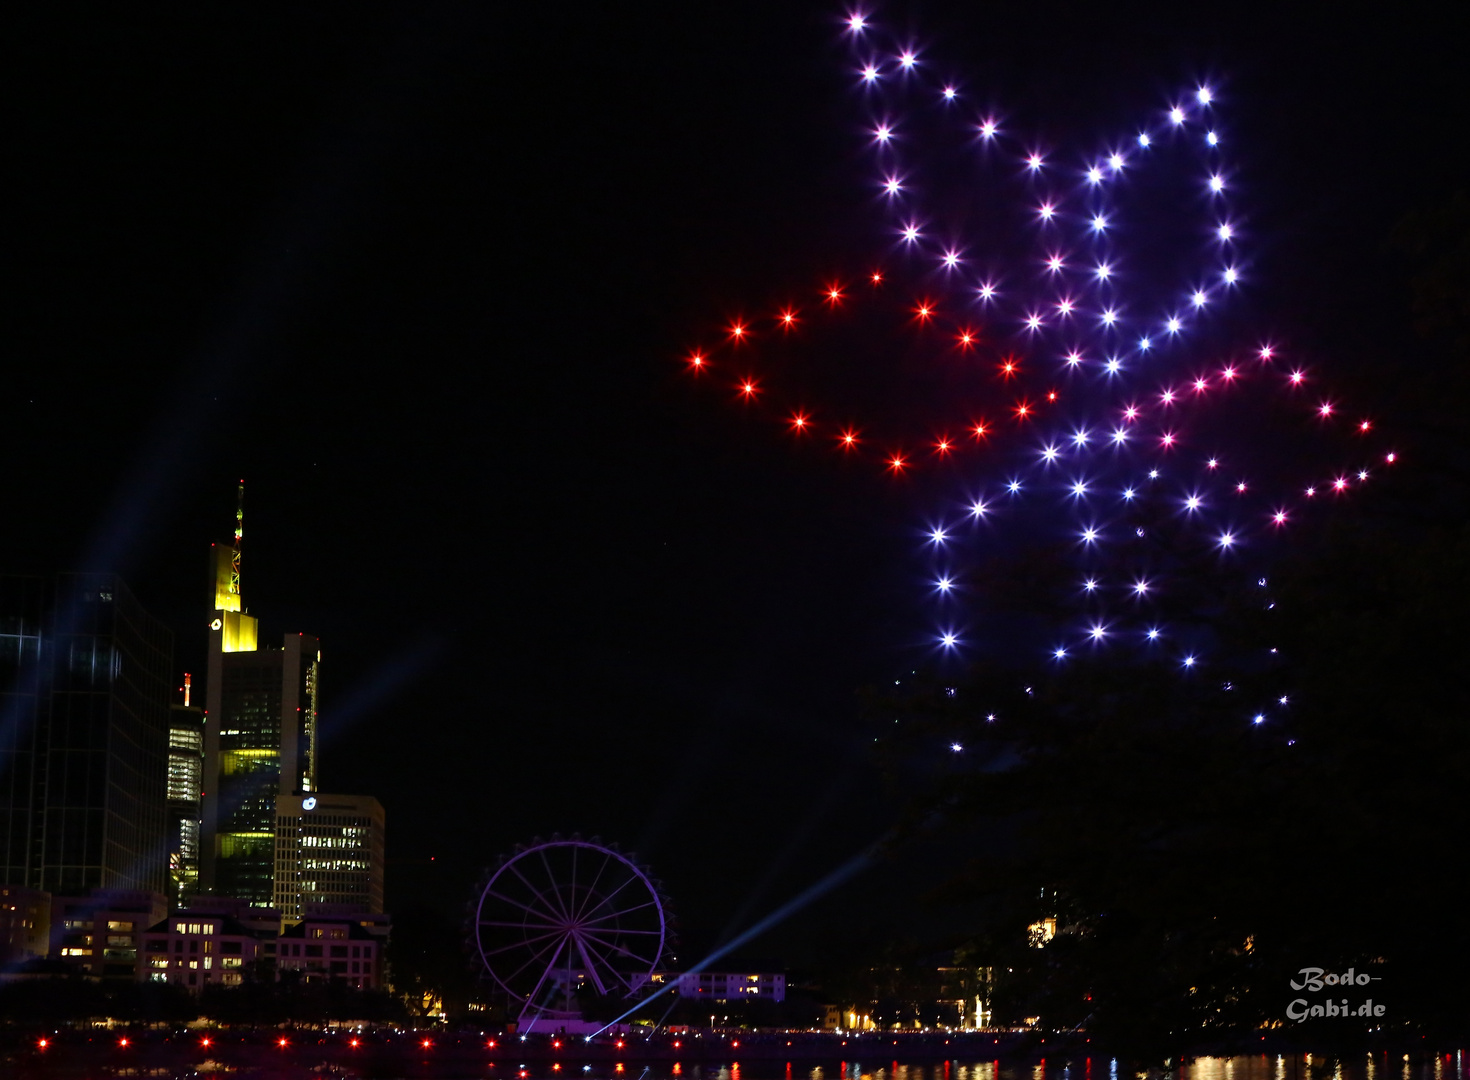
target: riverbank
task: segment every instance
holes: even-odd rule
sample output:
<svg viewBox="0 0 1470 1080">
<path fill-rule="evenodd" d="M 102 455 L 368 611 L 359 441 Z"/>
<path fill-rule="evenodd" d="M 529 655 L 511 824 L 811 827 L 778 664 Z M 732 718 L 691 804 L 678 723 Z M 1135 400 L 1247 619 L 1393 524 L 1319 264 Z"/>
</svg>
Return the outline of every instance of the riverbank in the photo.
<svg viewBox="0 0 1470 1080">
<path fill-rule="evenodd" d="M 319 1030 L 266 1028 L 239 1030 L 72 1030 L 5 1033 L 0 1044 L 0 1072 L 20 1080 L 111 1076 L 271 1078 L 413 1078 L 488 1077 L 492 1080 L 704 1080 L 848 1080 L 875 1076 L 882 1080 L 936 1080 L 1013 1080 L 1056 1076 L 1064 1080 L 1117 1080 L 1119 1067 L 1083 1035 L 1027 1032 L 943 1033 L 696 1032 L 645 1037 L 520 1036 L 478 1032 L 432 1033 L 401 1030 Z M 1365 1056 L 1364 1080 L 1409 1080 L 1414 1063 L 1434 1065 L 1425 1080 L 1467 1080 L 1463 1051 L 1434 1053 L 1383 1048 Z M 1314 1080 L 1310 1058 L 1303 1073 L 1301 1056 L 1265 1041 L 1249 1056 L 1212 1059 L 1249 1061 L 1261 1080 Z M 1256 1069 L 1254 1064 L 1274 1061 L 1281 1067 Z"/>
</svg>

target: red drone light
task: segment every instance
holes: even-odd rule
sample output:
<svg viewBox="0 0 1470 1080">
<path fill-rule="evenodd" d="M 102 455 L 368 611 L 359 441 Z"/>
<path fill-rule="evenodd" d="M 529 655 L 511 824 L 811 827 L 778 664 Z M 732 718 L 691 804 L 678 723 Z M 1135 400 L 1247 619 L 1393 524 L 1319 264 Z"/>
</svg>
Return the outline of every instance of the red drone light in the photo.
<svg viewBox="0 0 1470 1080">
<path fill-rule="evenodd" d="M 881 284 L 882 280 L 882 273 L 874 271 L 871 276 L 871 280 L 873 284 Z"/>
<path fill-rule="evenodd" d="M 707 359 L 701 354 L 695 351 L 688 359 L 688 363 L 696 372 L 700 370 L 707 364 Z"/>
<path fill-rule="evenodd" d="M 747 399 L 753 398 L 758 392 L 758 383 L 753 379 L 748 378 L 739 384 L 738 388 L 740 393 Z"/>
<path fill-rule="evenodd" d="M 973 346 L 977 336 L 971 331 L 967 329 L 961 332 L 959 336 L 959 340 L 961 347 L 967 349 Z"/>
<path fill-rule="evenodd" d="M 908 465 L 906 461 L 900 454 L 895 454 L 889 459 L 888 466 L 889 470 L 895 473 L 901 473 L 903 469 Z"/>
<path fill-rule="evenodd" d="M 839 286 L 834 283 L 826 289 L 826 297 L 828 302 L 835 305 L 841 300 L 843 295 Z"/>
<path fill-rule="evenodd" d="M 978 440 L 987 436 L 988 430 L 983 422 L 975 424 L 971 429 Z"/>
<path fill-rule="evenodd" d="M 1362 420 L 1359 425 L 1359 431 L 1367 433 L 1371 429 L 1372 425 L 1369 420 Z"/>
<path fill-rule="evenodd" d="M 1032 409 L 1026 402 L 1021 402 L 1015 406 L 1014 412 L 1019 420 L 1024 420 L 1028 418 Z"/>
<path fill-rule="evenodd" d="M 427 1039 L 421 1040 L 421 1046 L 426 1049 L 431 1047 L 431 1040 Z"/>
<path fill-rule="evenodd" d="M 1007 357 L 1000 366 L 1003 377 L 1008 379 L 1015 376 L 1019 368 L 1019 364 L 1014 358 Z"/>
<path fill-rule="evenodd" d="M 350 1040 L 349 1046 L 355 1048 L 359 1045 L 359 1041 L 356 1037 Z"/>
<path fill-rule="evenodd" d="M 927 302 L 922 302 L 916 306 L 915 311 L 916 316 L 919 320 L 924 321 L 928 320 L 933 315 L 933 307 Z"/>
<path fill-rule="evenodd" d="M 839 437 L 838 441 L 844 450 L 849 450 L 855 447 L 859 440 L 855 430 L 844 430 Z"/>
<path fill-rule="evenodd" d="M 39 1049 L 45 1050 L 49 1044 L 48 1040 L 44 1038 L 39 1039 L 37 1044 Z"/>
<path fill-rule="evenodd" d="M 804 431 L 809 423 L 809 418 L 805 413 L 797 412 L 792 417 L 790 422 L 793 429 L 798 432 Z"/>
<path fill-rule="evenodd" d="M 731 327 L 729 332 L 731 337 L 737 341 L 743 340 L 744 336 L 747 332 L 746 326 L 736 321 Z"/>
<path fill-rule="evenodd" d="M 936 443 L 936 452 L 942 455 L 946 454 L 950 451 L 952 443 L 945 437 L 941 437 Z"/>
<path fill-rule="evenodd" d="M 288 1045 L 288 1040 L 283 1037 L 278 1040 L 278 1046 L 283 1048 Z"/>
<path fill-rule="evenodd" d="M 118 1045 L 121 1047 L 127 1047 L 129 1044 L 129 1040 L 125 1037 L 120 1039 L 119 1040 Z"/>
</svg>

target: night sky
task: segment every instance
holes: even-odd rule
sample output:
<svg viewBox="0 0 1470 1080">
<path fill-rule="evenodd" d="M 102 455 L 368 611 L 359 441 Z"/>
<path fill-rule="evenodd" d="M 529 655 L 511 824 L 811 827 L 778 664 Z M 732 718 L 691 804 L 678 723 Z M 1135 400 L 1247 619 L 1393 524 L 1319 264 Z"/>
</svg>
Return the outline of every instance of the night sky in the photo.
<svg viewBox="0 0 1470 1080">
<path fill-rule="evenodd" d="M 237 478 L 247 481 L 242 591 L 266 638 L 302 629 L 324 642 L 322 784 L 378 796 L 389 812 L 389 907 L 425 901 L 456 915 L 482 866 L 530 836 L 577 831 L 618 841 L 650 862 L 674 899 L 688 956 L 798 891 L 883 833 L 903 803 L 873 767 L 857 689 L 905 677 L 926 658 L 912 553 L 924 492 L 790 443 L 689 383 L 679 360 L 697 333 L 739 306 L 809 284 L 870 249 L 873 194 L 858 163 L 863 134 L 835 6 L 792 4 L 585 7 L 351 6 L 104 12 L 25 26 L 8 156 L 10 282 L 0 426 L 5 458 L 0 570 L 114 569 L 175 633 L 178 671 L 203 672 L 207 546 L 230 533 Z M 1411 332 L 1404 261 L 1387 242 L 1395 222 L 1464 185 L 1470 90 L 1458 35 L 1401 5 L 1359 21 L 1225 5 L 1043 7 L 933 4 L 879 8 L 964 78 L 969 89 L 1062 140 L 1129 125 L 1138 108 L 1210 78 L 1228 89 L 1245 202 L 1257 237 L 1253 303 L 1346 387 L 1390 404 L 1395 370 L 1432 362 Z M 874 870 L 793 920 L 757 948 L 798 962 L 856 931 L 924 933 L 916 898 L 944 869 L 932 852 Z M 1381 415 L 1413 447 L 1414 415 Z"/>
</svg>

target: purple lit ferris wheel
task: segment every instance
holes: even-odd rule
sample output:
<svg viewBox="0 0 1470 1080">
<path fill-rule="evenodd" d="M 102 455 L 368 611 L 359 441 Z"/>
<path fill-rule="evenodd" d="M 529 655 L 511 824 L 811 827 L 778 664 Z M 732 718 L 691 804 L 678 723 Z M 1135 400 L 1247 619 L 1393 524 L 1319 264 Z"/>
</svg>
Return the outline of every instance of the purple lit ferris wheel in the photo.
<svg viewBox="0 0 1470 1080">
<path fill-rule="evenodd" d="M 588 998 L 628 997 L 647 984 L 663 959 L 671 937 L 665 898 L 657 882 L 632 858 L 598 840 L 553 838 L 516 849 L 487 874 L 473 907 L 470 930 L 471 944 L 488 977 L 519 1004 L 522 1031 L 550 1028 L 579 1029 L 583 1006 Z"/>
</svg>

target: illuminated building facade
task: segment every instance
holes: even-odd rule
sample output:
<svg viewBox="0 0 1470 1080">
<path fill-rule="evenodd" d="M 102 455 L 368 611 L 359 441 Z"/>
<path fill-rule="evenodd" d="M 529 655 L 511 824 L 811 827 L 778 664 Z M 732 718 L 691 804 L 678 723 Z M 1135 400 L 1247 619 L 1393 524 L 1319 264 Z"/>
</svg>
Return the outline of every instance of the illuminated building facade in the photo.
<svg viewBox="0 0 1470 1080">
<path fill-rule="evenodd" d="M 780 1002 L 785 1000 L 785 975 L 781 973 L 749 973 L 696 972 L 676 975 L 679 997 L 724 1002 L 758 999 Z"/>
<path fill-rule="evenodd" d="M 140 940 L 144 932 L 163 918 L 168 909 L 167 899 L 160 893 L 144 891 L 115 891 L 107 890 L 86 897 L 54 896 L 51 902 L 52 956 L 83 974 L 108 979 L 132 981 L 135 977 Z"/>
<path fill-rule="evenodd" d="M 274 926 L 267 934 L 242 922 L 229 913 L 210 910 L 185 909 L 151 926 L 142 937 L 136 965 L 136 978 L 140 981 L 169 983 L 186 987 L 196 993 L 210 984 L 236 986 L 243 982 L 247 973 L 260 973 L 262 960 L 267 958 L 267 941 L 274 948 Z"/>
<path fill-rule="evenodd" d="M 279 795 L 316 791 L 316 729 L 320 650 L 316 638 L 301 634 L 285 634 L 280 648 L 260 648 L 258 623 L 243 606 L 240 585 L 241 514 L 238 510 L 234 543 L 212 545 L 211 572 L 214 610 L 210 620 L 204 737 L 204 775 L 201 822 L 200 887 L 204 892 L 243 899 L 258 907 L 270 907 L 274 900 L 276 800 Z"/>
<path fill-rule="evenodd" d="M 360 989 L 377 989 L 382 987 L 382 936 L 370 930 L 362 923 L 349 919 L 308 917 L 302 922 L 283 930 L 277 941 L 277 971 L 280 978 L 294 977 L 306 983 L 339 981 Z"/>
<path fill-rule="evenodd" d="M 380 914 L 383 910 L 385 818 L 381 803 L 369 796 L 319 794 L 279 797 L 276 802 L 275 853 L 275 904 L 288 924 L 314 912 Z"/>
<path fill-rule="evenodd" d="M 169 897 L 172 904 L 182 907 L 198 889 L 204 737 L 204 716 L 202 708 L 190 705 L 190 676 L 185 674 L 185 704 L 171 706 L 167 782 L 167 803 L 169 847 Z"/>
<path fill-rule="evenodd" d="M 168 849 L 165 798 L 173 642 L 170 631 L 146 612 L 118 577 L 106 574 L 62 574 L 50 582 L 34 577 L 0 577 L 0 883 L 74 895 L 97 889 L 162 892 L 166 886 Z"/>
</svg>

